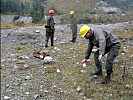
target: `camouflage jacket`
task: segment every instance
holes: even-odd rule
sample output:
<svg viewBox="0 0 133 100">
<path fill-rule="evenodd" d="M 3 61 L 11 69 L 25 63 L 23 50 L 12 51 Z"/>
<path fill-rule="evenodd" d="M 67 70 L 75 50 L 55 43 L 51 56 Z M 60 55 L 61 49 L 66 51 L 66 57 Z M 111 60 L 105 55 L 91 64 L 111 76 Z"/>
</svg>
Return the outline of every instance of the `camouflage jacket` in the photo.
<svg viewBox="0 0 133 100">
<path fill-rule="evenodd" d="M 70 19 L 70 28 L 73 29 L 77 29 L 77 20 L 73 17 L 71 18 Z"/>
<path fill-rule="evenodd" d="M 105 51 L 105 49 L 110 47 L 114 44 L 120 43 L 120 41 L 116 36 L 111 33 L 101 29 L 96 29 L 98 30 L 92 30 L 93 33 L 92 34 L 89 38 L 89 41 L 87 50 L 85 55 L 85 59 L 89 59 L 91 52 L 94 46 L 98 47 L 99 49 L 99 54 L 100 54 L 104 55 Z"/>
<path fill-rule="evenodd" d="M 53 16 L 50 16 L 47 20 L 47 25 L 51 27 L 49 28 L 47 28 L 46 31 L 48 31 L 55 30 L 54 25 L 54 23 L 55 25 Z"/>
</svg>

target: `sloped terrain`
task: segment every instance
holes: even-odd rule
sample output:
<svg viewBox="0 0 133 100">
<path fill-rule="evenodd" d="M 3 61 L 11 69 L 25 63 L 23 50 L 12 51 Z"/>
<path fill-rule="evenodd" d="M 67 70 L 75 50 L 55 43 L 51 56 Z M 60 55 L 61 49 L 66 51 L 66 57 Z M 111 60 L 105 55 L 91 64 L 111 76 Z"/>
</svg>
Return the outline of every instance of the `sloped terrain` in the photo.
<svg viewBox="0 0 133 100">
<path fill-rule="evenodd" d="M 87 64 L 87 68 L 82 66 L 81 61 L 84 57 L 84 54 L 87 47 L 87 41 L 81 38 L 78 33 L 78 38 L 76 43 L 72 43 L 68 42 L 71 38 L 71 34 L 67 25 L 57 25 L 55 35 L 55 46 L 53 47 L 44 48 L 45 38 L 45 31 L 44 26 L 36 27 L 19 28 L 13 29 L 2 30 L 1 33 L 1 93 L 1 99 L 17 99 L 33 100 L 31 99 L 39 100 L 43 99 L 44 100 L 72 100 L 103 99 L 118 99 L 131 100 L 133 96 L 133 91 L 132 93 L 133 87 L 133 52 L 132 54 L 133 46 L 133 27 L 132 29 L 133 23 L 131 22 L 125 22 L 127 23 L 122 23 L 103 25 L 98 25 L 90 24 L 91 27 L 96 28 L 101 28 L 105 29 L 109 31 L 113 31 L 121 40 L 121 44 L 120 55 L 115 59 L 114 64 L 114 71 L 111 78 L 111 82 L 107 85 L 103 85 L 100 83 L 103 79 L 105 75 L 105 66 L 103 67 L 103 77 L 94 78 L 89 75 L 91 72 L 95 71 L 95 67 L 93 59 L 93 53 L 91 56 L 90 60 Z M 48 51 L 50 55 L 54 60 L 54 63 L 44 63 L 44 61 L 33 57 L 31 53 L 35 50 L 42 51 Z M 103 61 L 104 65 L 105 65 L 105 61 L 106 55 Z M 78 24 L 78 28 L 82 27 Z M 124 72 L 124 67 L 125 69 L 125 75 Z"/>
</svg>

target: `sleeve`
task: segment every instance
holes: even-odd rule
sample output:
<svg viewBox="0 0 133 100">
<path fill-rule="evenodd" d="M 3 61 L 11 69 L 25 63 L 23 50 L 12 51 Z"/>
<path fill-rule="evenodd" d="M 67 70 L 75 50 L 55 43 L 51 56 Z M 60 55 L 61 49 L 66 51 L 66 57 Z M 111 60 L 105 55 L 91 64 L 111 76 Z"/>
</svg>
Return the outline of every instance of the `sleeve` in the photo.
<svg viewBox="0 0 133 100">
<path fill-rule="evenodd" d="M 50 18 L 48 18 L 47 21 L 47 25 L 51 26 L 50 25 Z"/>
<path fill-rule="evenodd" d="M 99 45 L 99 56 L 100 54 L 104 55 L 105 51 L 106 44 L 106 40 L 103 32 L 102 31 L 97 34 Z"/>
<path fill-rule="evenodd" d="M 54 29 L 54 20 L 55 19 L 51 18 L 50 23 L 51 29 Z"/>
<path fill-rule="evenodd" d="M 94 45 L 89 41 L 87 50 L 86 51 L 85 55 L 85 59 L 89 59 L 89 58 L 91 54 L 92 48 L 93 50 Z"/>
</svg>

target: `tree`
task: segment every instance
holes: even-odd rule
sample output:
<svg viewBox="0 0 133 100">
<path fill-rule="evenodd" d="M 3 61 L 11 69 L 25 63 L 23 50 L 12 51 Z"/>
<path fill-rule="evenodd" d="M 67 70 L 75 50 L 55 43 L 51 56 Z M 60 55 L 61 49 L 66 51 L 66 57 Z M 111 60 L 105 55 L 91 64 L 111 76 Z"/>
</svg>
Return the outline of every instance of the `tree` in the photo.
<svg viewBox="0 0 133 100">
<path fill-rule="evenodd" d="M 47 1 L 45 0 L 33 0 L 31 9 L 30 10 L 30 14 L 32 17 L 32 21 L 33 23 L 37 23 L 42 20 L 42 19 L 44 15 L 44 9 L 43 5 L 42 5 L 44 1 Z"/>
</svg>

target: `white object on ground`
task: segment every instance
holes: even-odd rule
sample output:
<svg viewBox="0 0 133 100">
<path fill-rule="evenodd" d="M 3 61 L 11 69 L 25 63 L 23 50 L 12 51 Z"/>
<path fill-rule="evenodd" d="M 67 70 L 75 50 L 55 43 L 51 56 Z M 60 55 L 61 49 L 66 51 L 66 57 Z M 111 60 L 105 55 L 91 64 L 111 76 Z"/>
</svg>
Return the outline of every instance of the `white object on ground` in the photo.
<svg viewBox="0 0 133 100">
<path fill-rule="evenodd" d="M 60 73 L 61 72 L 60 69 L 57 69 L 57 73 Z"/>
<path fill-rule="evenodd" d="M 86 67 L 86 63 L 83 63 L 83 67 Z"/>
<path fill-rule="evenodd" d="M 44 59 L 45 62 L 52 62 L 53 60 L 53 58 L 49 56 L 46 56 Z"/>
<path fill-rule="evenodd" d="M 36 33 L 40 33 L 40 30 L 36 30 Z"/>
</svg>

